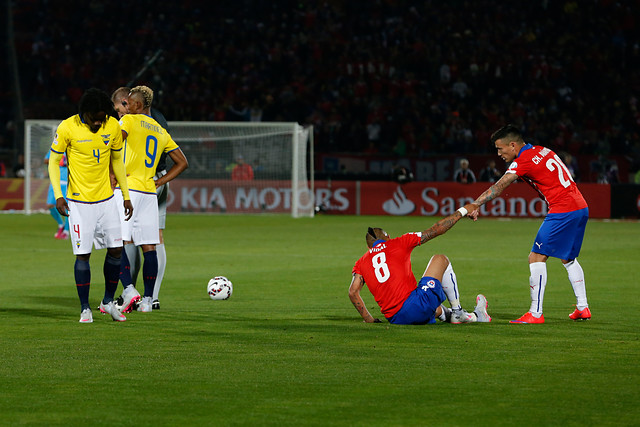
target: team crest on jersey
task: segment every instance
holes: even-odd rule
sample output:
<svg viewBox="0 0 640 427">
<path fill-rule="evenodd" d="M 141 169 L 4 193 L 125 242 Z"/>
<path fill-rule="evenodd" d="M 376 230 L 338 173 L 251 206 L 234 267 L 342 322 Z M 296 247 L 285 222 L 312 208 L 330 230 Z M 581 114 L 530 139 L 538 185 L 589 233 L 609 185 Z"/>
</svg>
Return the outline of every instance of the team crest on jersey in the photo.
<svg viewBox="0 0 640 427">
<path fill-rule="evenodd" d="M 105 145 L 108 145 L 110 141 L 110 134 L 105 134 L 107 135 L 102 134 L 101 136 Z"/>
</svg>

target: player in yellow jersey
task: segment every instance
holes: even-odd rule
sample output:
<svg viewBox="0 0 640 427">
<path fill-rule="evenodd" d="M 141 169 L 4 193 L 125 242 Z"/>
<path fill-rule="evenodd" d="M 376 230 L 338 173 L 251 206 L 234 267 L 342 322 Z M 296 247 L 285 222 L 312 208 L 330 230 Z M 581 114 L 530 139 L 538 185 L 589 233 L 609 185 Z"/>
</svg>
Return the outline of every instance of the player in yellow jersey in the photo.
<svg viewBox="0 0 640 427">
<path fill-rule="evenodd" d="M 153 295 L 158 269 L 158 261 L 156 245 L 160 243 L 159 230 L 157 188 L 174 179 L 188 167 L 188 162 L 182 151 L 169 134 L 150 114 L 150 109 L 153 98 L 153 91 L 144 85 L 132 88 L 127 99 L 129 113 L 121 117 L 120 123 L 125 144 L 125 165 L 127 172 L 127 181 L 136 210 L 130 222 L 122 221 L 123 238 L 126 243 L 131 242 L 142 248 L 144 261 L 142 267 L 144 287 L 144 295 L 137 311 L 148 312 L 152 310 Z M 139 294 L 127 276 L 128 261 L 122 256 L 123 304 L 124 312 L 139 298 Z M 156 179 L 156 169 L 162 153 L 167 153 L 175 163 L 166 174 Z M 116 198 L 118 193 L 116 188 Z"/>
<path fill-rule="evenodd" d="M 91 323 L 93 319 L 89 303 L 89 294 L 91 274 L 89 261 L 93 246 L 97 249 L 108 248 L 104 264 L 105 292 L 100 308 L 111 315 L 114 321 L 123 321 L 127 319 L 115 306 L 113 300 L 118 283 L 122 249 L 122 237 L 119 210 L 128 221 L 134 210 L 130 200 L 123 160 L 123 142 L 121 129 L 117 120 L 109 115 L 114 109 L 106 92 L 93 88 L 85 92 L 79 101 L 79 113 L 65 120 L 58 126 L 52 146 L 48 170 L 56 201 L 56 207 L 60 214 L 69 217 L 73 252 L 76 256 L 74 271 L 77 290 L 81 305 L 81 323 Z M 63 196 L 61 188 L 59 162 L 65 152 L 67 156 L 68 170 L 67 200 Z M 123 195 L 123 207 L 119 207 L 113 195 L 109 174 L 110 163 Z"/>
</svg>

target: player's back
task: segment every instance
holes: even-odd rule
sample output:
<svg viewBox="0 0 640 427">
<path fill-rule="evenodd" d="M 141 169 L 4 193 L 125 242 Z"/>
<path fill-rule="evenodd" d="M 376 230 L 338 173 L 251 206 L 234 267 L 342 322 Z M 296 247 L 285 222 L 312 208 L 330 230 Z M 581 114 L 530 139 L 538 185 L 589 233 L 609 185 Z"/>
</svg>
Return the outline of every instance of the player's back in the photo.
<svg viewBox="0 0 640 427">
<path fill-rule="evenodd" d="M 549 213 L 559 213 L 573 211 L 587 207 L 587 204 L 573 179 L 569 170 L 556 153 L 545 147 L 527 145 L 509 167 L 506 173 L 515 173 L 542 194 L 549 204 Z"/>
<path fill-rule="evenodd" d="M 179 148 L 165 129 L 152 117 L 142 114 L 127 114 L 121 118 L 120 123 L 123 131 L 127 132 L 127 138 L 125 144 L 125 166 L 127 173 L 127 180 L 130 190 L 151 193 L 155 194 L 156 190 L 153 178 L 162 153 L 171 151 Z"/>
<path fill-rule="evenodd" d="M 382 313 L 387 317 L 391 316 L 399 310 L 407 297 L 416 287 L 416 280 L 411 268 L 411 252 L 420 242 L 420 233 L 409 233 L 379 244 L 368 250 L 356 263 L 354 267 L 354 272 L 362 275 L 370 291 L 381 308 Z"/>
</svg>

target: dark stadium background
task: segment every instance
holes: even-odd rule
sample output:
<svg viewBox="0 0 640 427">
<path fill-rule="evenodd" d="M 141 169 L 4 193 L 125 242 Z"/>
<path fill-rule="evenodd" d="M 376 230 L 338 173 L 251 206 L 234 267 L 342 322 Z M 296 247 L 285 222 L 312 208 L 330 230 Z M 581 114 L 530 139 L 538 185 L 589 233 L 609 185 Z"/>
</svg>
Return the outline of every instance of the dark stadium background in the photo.
<svg viewBox="0 0 640 427">
<path fill-rule="evenodd" d="M 75 113 L 78 100 L 84 90 L 94 85 L 108 92 L 128 83 L 147 84 L 156 91 L 155 105 L 169 120 L 212 121 L 293 121 L 314 126 L 316 159 L 318 178 L 386 179 L 388 174 L 366 170 L 350 171 L 340 159 L 423 159 L 468 157 L 477 175 L 487 158 L 496 158 L 489 144 L 489 134 L 507 121 L 522 127 L 528 140 L 571 155 L 579 182 L 632 183 L 640 162 L 640 72 L 640 1 L 536 1 L 522 2 L 464 1 L 340 0 L 267 2 L 243 0 L 233 2 L 173 1 L 110 2 L 25 0 L 5 2 L 0 117 L 0 159 L 9 178 L 22 150 L 22 120 L 27 119 L 63 119 Z"/>
</svg>

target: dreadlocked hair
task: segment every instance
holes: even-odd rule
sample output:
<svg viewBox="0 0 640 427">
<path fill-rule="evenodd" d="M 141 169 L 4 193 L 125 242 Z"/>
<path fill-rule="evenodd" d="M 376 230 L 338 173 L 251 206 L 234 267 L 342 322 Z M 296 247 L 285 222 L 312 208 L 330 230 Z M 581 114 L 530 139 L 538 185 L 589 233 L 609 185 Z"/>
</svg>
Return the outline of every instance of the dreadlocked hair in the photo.
<svg viewBox="0 0 640 427">
<path fill-rule="evenodd" d="M 82 96 L 78 105 L 78 110 L 81 116 L 87 113 L 93 113 L 104 112 L 109 115 L 113 112 L 113 106 L 110 97 L 106 92 L 96 88 L 89 88 Z"/>
</svg>

